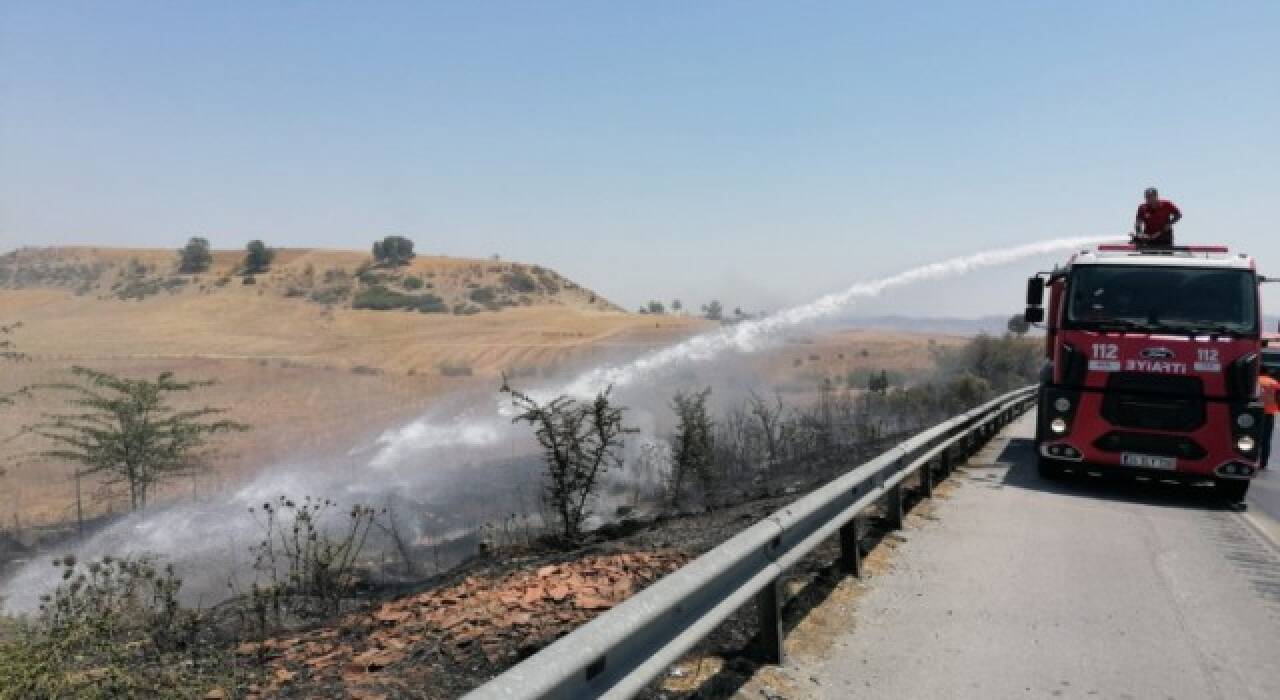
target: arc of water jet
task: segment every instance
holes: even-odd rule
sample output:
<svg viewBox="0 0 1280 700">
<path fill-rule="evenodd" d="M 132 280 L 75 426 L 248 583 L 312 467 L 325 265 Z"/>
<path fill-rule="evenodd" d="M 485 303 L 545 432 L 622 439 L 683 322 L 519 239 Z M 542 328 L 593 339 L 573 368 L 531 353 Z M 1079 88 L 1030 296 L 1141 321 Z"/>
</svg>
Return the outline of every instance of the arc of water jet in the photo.
<svg viewBox="0 0 1280 700">
<path fill-rule="evenodd" d="M 729 351 L 752 352 L 760 348 L 766 338 L 780 331 L 838 313 L 856 300 L 875 297 L 890 289 L 926 280 L 963 274 L 982 268 L 1004 264 L 1028 257 L 1087 246 L 1111 240 L 1105 237 L 1079 237 L 1048 240 L 964 256 L 920 266 L 877 280 L 855 284 L 843 291 L 826 295 L 812 302 L 780 311 L 758 320 L 743 322 L 695 337 L 649 354 L 623 365 L 590 370 L 551 394 L 566 394 L 582 397 L 591 396 L 609 386 L 626 386 L 654 373 L 684 362 L 703 362 Z"/>
</svg>

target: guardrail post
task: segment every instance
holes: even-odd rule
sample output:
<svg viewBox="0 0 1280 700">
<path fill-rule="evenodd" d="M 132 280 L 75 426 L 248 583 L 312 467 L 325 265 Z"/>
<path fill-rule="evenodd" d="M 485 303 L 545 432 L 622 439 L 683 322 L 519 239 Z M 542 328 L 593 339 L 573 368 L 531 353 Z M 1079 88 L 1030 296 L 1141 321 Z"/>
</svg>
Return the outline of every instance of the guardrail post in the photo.
<svg viewBox="0 0 1280 700">
<path fill-rule="evenodd" d="M 841 551 L 840 556 L 840 567 L 846 573 L 858 578 L 862 578 L 862 555 L 860 547 L 860 526 L 856 516 L 839 529 L 839 534 Z"/>
<path fill-rule="evenodd" d="M 931 499 L 933 496 L 934 476 L 933 471 L 933 461 L 931 460 L 924 463 L 920 470 L 920 485 L 922 498 Z"/>
<path fill-rule="evenodd" d="M 949 450 L 944 449 L 941 453 L 939 458 L 941 478 L 945 480 L 952 475 L 952 459 Z"/>
<path fill-rule="evenodd" d="M 890 489 L 886 499 L 886 515 L 888 526 L 893 530 L 897 530 L 903 528 L 904 516 L 903 491 L 901 481 Z"/>
<path fill-rule="evenodd" d="M 761 660 L 765 663 L 780 665 L 785 662 L 781 608 L 781 578 L 773 580 L 763 588 L 756 598 L 760 630 L 757 639 Z"/>
</svg>

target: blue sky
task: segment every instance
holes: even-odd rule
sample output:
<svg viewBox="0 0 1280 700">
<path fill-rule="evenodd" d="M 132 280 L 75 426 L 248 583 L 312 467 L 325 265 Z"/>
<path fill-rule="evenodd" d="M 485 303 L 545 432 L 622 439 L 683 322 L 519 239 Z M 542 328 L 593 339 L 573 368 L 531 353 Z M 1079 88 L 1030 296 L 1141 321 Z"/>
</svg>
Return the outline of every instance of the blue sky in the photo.
<svg viewBox="0 0 1280 700">
<path fill-rule="evenodd" d="M 0 246 L 76 243 L 175 247 L 197 233 L 226 248 L 260 236 L 273 245 L 365 248 L 373 238 L 395 233 L 412 236 L 421 251 L 545 263 L 629 306 L 652 297 L 770 308 L 922 261 L 1031 239 L 1124 232 L 1144 186 L 1157 183 L 1187 213 L 1181 240 L 1228 242 L 1259 255 L 1263 268 L 1280 274 L 1280 238 L 1272 221 L 1280 155 L 1280 2 L 635 3 L 73 2 L 0 0 Z M 1008 311 L 1019 303 L 1021 268 L 937 288 L 902 291 L 866 311 L 962 315 Z"/>
</svg>

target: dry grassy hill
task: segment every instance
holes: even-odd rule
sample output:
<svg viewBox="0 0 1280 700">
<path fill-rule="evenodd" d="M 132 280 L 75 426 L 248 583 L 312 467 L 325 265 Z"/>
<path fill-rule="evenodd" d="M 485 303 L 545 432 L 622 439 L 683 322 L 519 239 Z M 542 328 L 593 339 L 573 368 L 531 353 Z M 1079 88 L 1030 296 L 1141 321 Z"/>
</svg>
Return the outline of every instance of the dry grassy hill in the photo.
<svg viewBox="0 0 1280 700">
<path fill-rule="evenodd" d="M 355 441 L 412 416 L 440 394 L 470 386 L 495 388 L 502 373 L 530 382 L 561 369 L 664 345 L 709 326 L 706 321 L 680 316 L 630 314 L 546 268 L 494 261 L 423 257 L 395 270 L 369 268 L 370 256 L 350 251 L 280 250 L 269 272 L 247 284 L 235 274 L 242 252 L 216 252 L 210 271 L 199 275 L 178 275 L 174 251 L 94 248 L 26 249 L 0 256 L 0 324 L 22 322 L 13 338 L 30 359 L 21 363 L 0 363 L 0 394 L 23 385 L 66 380 L 69 367 L 81 365 L 129 376 L 151 376 L 171 370 L 180 377 L 217 380 L 193 400 L 230 409 L 234 418 L 255 426 L 251 432 L 227 437 L 210 470 L 198 478 L 168 487 L 169 497 L 209 494 L 273 463 L 349 448 Z M 884 370 L 906 377 L 926 371 L 934 364 L 930 345 L 957 343 L 956 338 L 857 330 L 798 337 L 747 362 L 762 386 L 774 386 L 799 402 L 825 379 L 838 387 L 864 387 L 867 373 Z M 0 515 L 6 526 L 65 521 L 73 516 L 74 490 L 70 465 L 39 459 L 19 459 L 0 480 Z M 0 460 L 13 460 L 42 447 L 30 437 L 6 441 L 16 427 L 34 422 L 42 412 L 62 409 L 64 397 L 48 392 L 0 411 Z M 353 309 L 369 288 L 383 297 L 432 295 L 440 301 L 406 310 Z M 122 507 L 118 495 L 89 501 L 89 514 Z"/>
<path fill-rule="evenodd" d="M 467 315 L 513 307 L 551 306 L 606 311 L 619 308 L 546 267 L 501 261 L 419 256 L 404 266 L 378 268 L 368 254 L 352 251 L 304 249 L 278 249 L 268 272 L 256 275 L 243 275 L 244 251 L 212 251 L 213 263 L 201 274 L 179 274 L 178 257 L 173 251 L 150 249 L 84 248 L 25 248 L 0 256 L 0 289 L 60 288 L 102 300 L 143 300 L 156 296 L 187 296 L 225 293 L 239 286 L 252 287 L 248 293 L 299 299 L 330 307 L 379 307 L 376 297 L 388 293 L 419 300 L 414 309 L 434 313 Z"/>
<path fill-rule="evenodd" d="M 136 377 L 174 370 L 180 377 L 217 379 L 197 400 L 231 409 L 235 418 L 254 425 L 254 431 L 229 438 L 214 470 L 195 482 L 172 486 L 171 493 L 205 493 L 277 460 L 305 457 L 307 452 L 347 448 L 358 438 L 412 416 L 437 395 L 466 386 L 496 386 L 501 372 L 521 377 L 541 375 L 618 351 L 634 353 L 681 338 L 703 325 L 698 319 L 629 315 L 593 293 L 545 268 L 486 260 L 423 257 L 395 270 L 368 268 L 369 255 L 348 251 L 280 250 L 269 272 L 246 284 L 234 273 L 242 252 L 217 252 L 207 274 L 178 276 L 174 251 L 73 248 L 22 250 L 0 256 L 0 323 L 22 322 L 13 338 L 29 357 L 24 363 L 0 363 L 0 393 L 29 383 L 65 380 L 67 368 L 77 364 Z M 70 517 L 73 491 L 70 466 L 36 459 L 22 461 L 0 480 L 0 514 L 24 523 L 59 521 Z M 441 301 L 421 311 L 352 309 L 364 291 L 373 287 L 404 296 L 433 295 Z M 2 411 L 0 440 L 46 411 L 60 408 L 60 396 L 47 394 Z M 32 439 L 0 442 L 0 459 L 12 458 L 40 447 Z M 120 506 L 109 498 L 93 504 L 92 513 Z"/>
</svg>

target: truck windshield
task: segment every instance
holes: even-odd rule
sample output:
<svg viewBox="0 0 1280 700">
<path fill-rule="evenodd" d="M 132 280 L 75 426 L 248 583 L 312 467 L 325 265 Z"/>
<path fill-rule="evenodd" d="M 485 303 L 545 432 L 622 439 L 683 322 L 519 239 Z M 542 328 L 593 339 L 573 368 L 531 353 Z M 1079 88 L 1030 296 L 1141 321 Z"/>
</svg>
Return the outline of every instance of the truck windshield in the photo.
<svg viewBox="0 0 1280 700">
<path fill-rule="evenodd" d="M 1122 266 L 1077 266 L 1072 270 L 1067 313 L 1068 326 L 1075 328 L 1142 330 L 1157 332 L 1198 332 L 1250 335 L 1258 333 L 1255 278 L 1251 271 L 1234 269 Z"/>
</svg>

